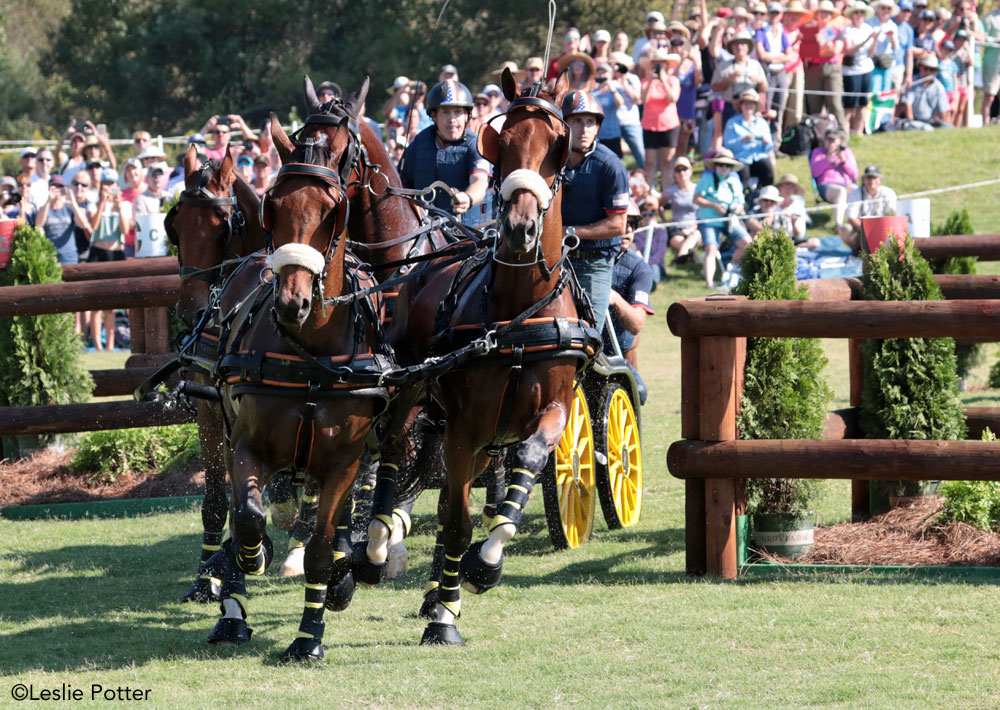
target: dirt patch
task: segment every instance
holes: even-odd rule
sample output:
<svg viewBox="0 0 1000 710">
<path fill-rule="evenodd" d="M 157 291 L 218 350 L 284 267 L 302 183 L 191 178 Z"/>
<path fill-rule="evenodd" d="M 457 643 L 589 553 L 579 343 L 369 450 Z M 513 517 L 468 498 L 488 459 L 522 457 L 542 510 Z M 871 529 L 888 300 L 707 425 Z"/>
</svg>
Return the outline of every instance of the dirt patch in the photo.
<svg viewBox="0 0 1000 710">
<path fill-rule="evenodd" d="M 790 561 L 764 553 L 761 557 L 774 561 L 813 564 L 933 566 L 1000 566 L 1000 534 L 978 530 L 964 523 L 940 524 L 936 518 L 942 504 L 938 497 L 930 497 L 906 507 L 895 508 L 868 521 L 856 523 L 847 522 L 825 527 L 817 527 L 814 534 L 814 547 L 809 555 Z"/>
<path fill-rule="evenodd" d="M 135 499 L 174 496 L 199 495 L 204 492 L 204 471 L 202 465 L 196 463 L 186 468 L 165 475 L 158 472 L 145 472 L 126 475 L 111 484 L 89 484 L 86 475 L 74 474 L 69 468 L 72 450 L 53 447 L 40 451 L 21 461 L 0 463 L 0 506 L 98 501 L 116 499 Z"/>
</svg>

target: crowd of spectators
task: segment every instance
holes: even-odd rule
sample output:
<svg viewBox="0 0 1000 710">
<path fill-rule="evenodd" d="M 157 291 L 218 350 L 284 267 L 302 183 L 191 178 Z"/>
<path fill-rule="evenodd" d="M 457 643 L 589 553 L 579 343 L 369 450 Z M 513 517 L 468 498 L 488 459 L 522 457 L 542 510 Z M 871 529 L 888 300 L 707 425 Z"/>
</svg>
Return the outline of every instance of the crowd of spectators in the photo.
<svg viewBox="0 0 1000 710">
<path fill-rule="evenodd" d="M 509 69 L 523 89 L 566 72 L 572 89 L 589 93 L 604 111 L 596 140 L 620 159 L 635 161 L 628 184 L 638 212 L 635 248 L 643 249 L 650 239 L 654 285 L 671 253 L 679 264 L 696 258 L 698 245 L 703 245 L 705 285 L 713 286 L 720 241 L 728 240 L 739 252 L 763 227 L 780 227 L 801 247 L 817 248 L 818 240 L 806 238 L 805 190 L 792 173 L 774 179 L 783 133 L 809 115 L 824 115 L 827 123 L 809 160 L 816 195 L 833 206 L 833 227 L 848 245 L 857 248 L 861 218 L 895 209 L 895 197 L 874 165 L 861 172 L 849 146 L 850 136 L 877 129 L 929 129 L 967 125 L 978 75 L 982 89 L 982 122 L 990 123 L 1000 92 L 1000 8 L 981 16 L 975 0 L 950 0 L 951 9 L 929 10 L 926 0 L 755 0 L 709 13 L 704 0 L 676 0 L 669 16 L 650 10 L 639 38 L 600 27 L 590 33 L 567 27 L 547 66 L 538 56 L 503 63 L 474 94 L 467 126 L 472 132 L 506 112 L 507 102 L 500 87 L 502 72 Z M 134 256 L 136 218 L 157 213 L 184 184 L 180 160 L 171 168 L 162 145 L 143 129 L 133 133 L 130 155 L 116 154 L 102 125 L 73 120 L 53 147 L 22 149 L 17 174 L 0 180 L 5 217 L 21 217 L 41 227 L 55 246 L 60 263 L 125 259 Z M 266 121 L 254 129 L 239 115 L 213 115 L 186 140 L 206 159 L 232 155 L 237 175 L 263 195 L 281 164 Z M 448 64 L 426 81 L 401 75 L 385 91 L 376 119 L 361 115 L 383 138 L 388 153 L 397 165 L 413 140 L 434 122 L 425 105 L 430 84 L 460 80 L 458 67 Z M 316 87 L 321 102 L 341 95 L 340 85 L 326 80 Z M 102 314 L 92 314 L 89 325 L 98 344 Z M 872 96 L 891 109 L 875 111 L 868 106 Z M 700 179 L 695 179 L 696 154 L 705 160 Z"/>
</svg>

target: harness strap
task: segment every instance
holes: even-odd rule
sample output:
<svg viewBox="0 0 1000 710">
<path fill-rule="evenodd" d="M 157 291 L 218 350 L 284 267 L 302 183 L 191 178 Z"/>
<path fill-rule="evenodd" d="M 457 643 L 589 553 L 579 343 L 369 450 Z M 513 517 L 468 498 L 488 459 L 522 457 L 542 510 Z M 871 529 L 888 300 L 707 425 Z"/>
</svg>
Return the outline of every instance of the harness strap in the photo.
<svg viewBox="0 0 1000 710">
<path fill-rule="evenodd" d="M 522 363 L 524 351 L 523 345 L 514 348 L 512 354 L 512 363 L 509 368 L 507 381 L 505 385 L 497 415 L 493 441 L 485 449 L 489 456 L 498 456 L 503 443 L 506 439 L 518 394 L 523 371 Z"/>
<path fill-rule="evenodd" d="M 318 388 L 314 384 L 309 391 L 309 397 L 300 416 L 300 422 L 296 433 L 295 452 L 293 461 L 296 472 L 308 470 L 315 438 L 315 414 L 317 407 L 316 396 Z"/>
</svg>

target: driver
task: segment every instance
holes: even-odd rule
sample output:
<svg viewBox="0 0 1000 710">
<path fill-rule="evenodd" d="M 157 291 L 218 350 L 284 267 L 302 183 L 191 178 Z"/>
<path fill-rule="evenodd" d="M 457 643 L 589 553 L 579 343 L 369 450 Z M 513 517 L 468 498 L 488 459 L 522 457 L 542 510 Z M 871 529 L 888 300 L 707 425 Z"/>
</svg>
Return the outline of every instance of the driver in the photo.
<svg viewBox="0 0 1000 710">
<path fill-rule="evenodd" d="M 492 219 L 492 202 L 486 198 L 491 165 L 479 155 L 476 146 L 476 135 L 466 128 L 473 105 L 472 95 L 464 84 L 448 78 L 432 87 L 427 98 L 426 109 L 434 124 L 419 132 L 406 149 L 399 164 L 400 177 L 404 188 L 424 189 L 436 181 L 442 181 L 454 190 L 451 194 L 439 189 L 433 204 L 460 218 L 463 223 L 473 227 Z"/>
<path fill-rule="evenodd" d="M 596 140 L 604 116 L 602 108 L 593 96 L 584 91 L 572 91 L 564 98 L 561 106 L 564 118 L 572 131 L 572 146 L 563 184 L 562 215 L 564 229 L 573 226 L 581 245 L 570 253 L 569 257 L 580 284 L 590 295 L 598 331 L 602 331 L 609 302 L 615 257 L 621 252 L 621 235 L 626 231 L 626 214 L 629 202 L 628 174 L 622 162 L 611 150 Z"/>
</svg>

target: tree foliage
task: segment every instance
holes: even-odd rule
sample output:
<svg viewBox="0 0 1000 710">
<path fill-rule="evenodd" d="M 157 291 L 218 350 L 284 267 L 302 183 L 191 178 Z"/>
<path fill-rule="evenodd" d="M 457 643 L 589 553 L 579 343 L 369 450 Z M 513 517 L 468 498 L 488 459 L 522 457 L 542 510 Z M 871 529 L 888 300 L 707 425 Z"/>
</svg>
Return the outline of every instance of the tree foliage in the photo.
<svg viewBox="0 0 1000 710">
<path fill-rule="evenodd" d="M 976 274 L 977 257 L 949 257 L 944 259 L 928 260 L 934 274 Z M 984 356 L 984 348 L 982 344 L 956 344 L 955 350 L 957 363 L 957 370 L 961 378 L 967 377 L 972 368 L 981 362 Z M 932 235 L 961 235 L 973 233 L 972 223 L 967 211 L 964 207 L 961 211 L 952 212 L 943 224 L 933 226 Z"/>
<path fill-rule="evenodd" d="M 965 422 L 958 394 L 958 382 L 953 338 L 907 338 L 864 341 L 862 348 L 865 364 L 865 373 L 860 423 L 867 438 L 881 439 L 962 439 L 965 434 Z M 866 299 L 886 301 L 942 300 L 942 294 L 929 265 L 914 247 L 912 238 L 907 237 L 900 256 L 900 246 L 891 238 L 874 254 L 865 256 L 862 281 Z"/>
<path fill-rule="evenodd" d="M 81 355 L 81 343 L 74 329 L 74 318 L 71 313 L 0 319 L 0 406 L 21 406 L 59 404 L 86 401 L 93 388 L 93 381 L 85 367 Z M 15 230 L 8 267 L 0 272 L 0 286 L 53 283 L 62 282 L 61 269 L 56 259 L 55 248 L 40 230 L 23 224 Z"/>
<path fill-rule="evenodd" d="M 433 84 L 443 63 L 457 64 L 461 79 L 476 91 L 506 59 L 523 66 L 527 57 L 544 55 L 549 20 L 545 0 L 372 0 L 357 2 L 345 0 L 218 0 L 208 3 L 191 0 L 36 0 L 46 7 L 46 24 L 33 31 L 35 50 L 17 45 L 0 50 L 7 76 L 0 75 L 0 98 L 8 117 L 23 115 L 26 121 L 0 123 L 0 133 L 23 139 L 31 123 L 43 125 L 49 135 L 63 130 L 71 116 L 106 123 L 116 136 L 141 127 L 163 134 L 197 129 L 211 114 L 240 113 L 252 124 L 273 110 L 282 116 L 301 103 L 301 76 L 308 72 L 315 81 L 335 80 L 348 92 L 370 74 L 373 84 L 369 112 L 375 116 L 394 77 L 401 74 Z M 633 40 L 639 36 L 647 9 L 667 10 L 665 2 L 560 0 L 552 42 L 552 57 L 560 53 L 564 28 L 574 24 L 586 32 L 624 29 Z M 1 27 L 12 34 L 23 11 L 18 11 Z"/>
<path fill-rule="evenodd" d="M 747 344 L 744 387 L 738 423 L 741 439 L 783 439 L 820 438 L 832 393 L 822 375 L 826 360 L 818 341 L 814 339 L 770 338 L 750 338 Z M 742 280 L 733 292 L 753 300 L 808 300 L 806 289 L 795 280 L 795 247 L 786 233 L 764 229 L 746 250 L 741 261 Z M 807 479 L 747 479 L 746 484 L 748 509 L 754 512 L 791 512 L 806 508 L 816 488 L 816 481 Z"/>
</svg>

